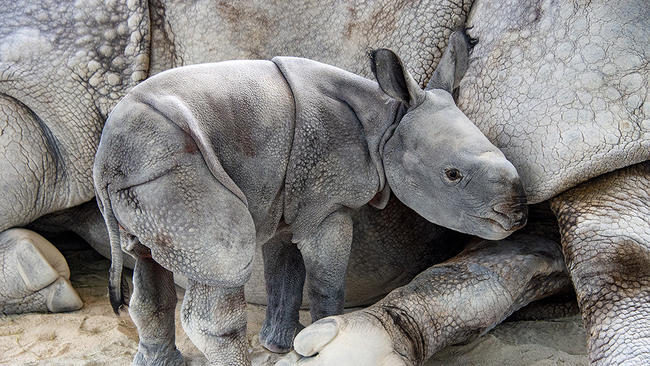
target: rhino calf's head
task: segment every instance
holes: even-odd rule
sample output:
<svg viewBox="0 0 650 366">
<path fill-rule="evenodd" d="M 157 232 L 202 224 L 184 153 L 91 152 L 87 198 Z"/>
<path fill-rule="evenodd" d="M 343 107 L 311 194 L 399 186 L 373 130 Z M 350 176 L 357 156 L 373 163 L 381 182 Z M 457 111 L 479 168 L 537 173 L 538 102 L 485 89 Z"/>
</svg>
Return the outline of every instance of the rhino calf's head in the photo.
<svg viewBox="0 0 650 366">
<path fill-rule="evenodd" d="M 505 157 L 461 111 L 456 105 L 451 94 L 466 71 L 470 43 L 463 32 L 455 32 L 452 36 L 446 51 L 426 89 L 422 90 L 405 69 L 400 60 L 392 51 L 384 49 L 374 51 L 372 57 L 372 68 L 382 90 L 391 97 L 403 102 L 406 107 L 405 113 L 384 145 L 382 154 L 385 172 L 390 188 L 401 201 L 431 222 L 459 231 L 492 240 L 502 239 L 526 224 L 527 210 L 525 191 L 515 168 Z"/>
</svg>

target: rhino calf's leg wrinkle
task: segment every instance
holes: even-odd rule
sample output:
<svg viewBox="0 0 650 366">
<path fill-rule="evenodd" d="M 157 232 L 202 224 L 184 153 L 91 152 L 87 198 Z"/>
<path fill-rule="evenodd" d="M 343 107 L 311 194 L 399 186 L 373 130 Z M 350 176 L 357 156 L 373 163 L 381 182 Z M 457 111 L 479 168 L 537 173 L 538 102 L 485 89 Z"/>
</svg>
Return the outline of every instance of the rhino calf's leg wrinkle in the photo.
<svg viewBox="0 0 650 366">
<path fill-rule="evenodd" d="M 353 221 L 347 212 L 340 210 L 331 214 L 322 222 L 314 235 L 309 239 L 298 244 L 304 263 L 307 275 L 307 283 L 311 317 L 313 322 L 327 316 L 343 313 L 344 301 L 345 278 L 351 247 L 353 228 Z"/>
<path fill-rule="evenodd" d="M 603 176 L 561 194 L 552 201 L 552 207 L 557 216 L 562 236 L 563 250 L 576 292 L 584 323 L 588 333 L 588 348 L 591 362 L 596 365 L 624 364 L 629 365 L 646 365 L 650 363 L 650 264 L 650 162 L 645 162 Z"/>
<path fill-rule="evenodd" d="M 560 291 L 570 285 L 559 246 L 555 242 L 536 236 L 515 233 L 509 238 L 499 241 L 483 241 L 470 245 L 458 256 L 444 263 L 432 267 L 419 275 L 409 284 L 393 291 L 377 304 L 363 310 L 325 319 L 306 328 L 295 338 L 294 345 L 296 351 L 304 356 L 318 355 L 304 360 L 305 365 L 373 366 L 418 365 L 446 346 L 469 341 L 491 329 L 515 311 L 530 302 Z"/>
<path fill-rule="evenodd" d="M 184 361 L 182 356 L 175 346 L 175 334 L 174 313 L 177 300 L 173 278 L 173 274 L 158 264 L 150 257 L 139 257 L 136 261 L 133 278 L 134 292 L 129 303 L 129 313 L 138 330 L 139 338 L 138 350 L 132 365 L 183 365 Z"/>
<path fill-rule="evenodd" d="M 210 364 L 216 366 L 236 366 L 251 365 L 247 355 L 248 343 L 246 339 L 246 306 L 243 286 L 230 288 L 205 285 L 189 279 L 182 306 L 181 318 L 183 327 L 193 343 L 207 358 Z"/>
<path fill-rule="evenodd" d="M 264 271 L 267 291 L 267 300 L 266 317 L 259 336 L 261 344 L 270 351 L 278 353 L 288 352 L 292 346 L 293 338 L 303 327 L 299 321 L 299 311 L 302 301 L 303 288 L 305 281 L 305 268 L 301 254 L 296 245 L 291 242 L 291 234 L 287 232 L 277 235 L 263 246 Z"/>
</svg>

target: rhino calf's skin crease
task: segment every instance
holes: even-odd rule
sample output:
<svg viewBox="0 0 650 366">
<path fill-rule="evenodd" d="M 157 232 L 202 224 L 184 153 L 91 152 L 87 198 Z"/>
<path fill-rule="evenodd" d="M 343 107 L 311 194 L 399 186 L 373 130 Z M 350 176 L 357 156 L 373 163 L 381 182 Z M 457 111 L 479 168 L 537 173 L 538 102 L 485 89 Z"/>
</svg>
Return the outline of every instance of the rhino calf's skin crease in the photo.
<svg viewBox="0 0 650 366">
<path fill-rule="evenodd" d="M 181 312 L 183 327 L 192 341 L 214 365 L 248 365 L 243 287 L 249 276 L 256 246 L 288 233 L 302 255 L 303 272 L 294 272 L 306 277 L 313 321 L 342 312 L 345 273 L 352 239 L 351 210 L 369 204 L 382 208 L 391 193 L 431 222 L 488 239 L 500 240 L 525 224 L 527 212 L 522 184 L 515 169 L 456 106 L 450 93 L 465 71 L 469 42 L 462 34 L 449 47 L 425 91 L 419 87 L 392 51 L 383 48 L 372 53 L 371 66 L 377 82 L 305 58 L 277 57 L 270 61 L 246 60 L 189 66 L 163 72 L 136 86 L 111 112 L 100 141 L 93 171 L 96 192 L 109 232 L 113 260 L 109 281 L 111 303 L 117 313 L 126 300 L 121 283 L 122 248 L 135 257 L 134 290 L 128 310 L 139 331 L 140 341 L 134 364 L 181 364 L 183 360 L 173 341 L 175 292 L 171 273 L 183 274 L 189 281 Z M 300 324 L 289 322 L 278 327 L 281 338 L 262 339 L 268 349 L 286 352 Z M 291 293 L 300 305 L 301 288 Z"/>
</svg>

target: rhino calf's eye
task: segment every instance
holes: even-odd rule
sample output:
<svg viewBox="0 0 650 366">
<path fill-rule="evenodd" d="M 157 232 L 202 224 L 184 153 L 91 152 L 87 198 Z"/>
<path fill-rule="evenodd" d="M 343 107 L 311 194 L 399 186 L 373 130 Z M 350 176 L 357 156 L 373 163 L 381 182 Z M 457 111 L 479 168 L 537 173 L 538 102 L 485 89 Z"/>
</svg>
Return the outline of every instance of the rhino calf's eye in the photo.
<svg viewBox="0 0 650 366">
<path fill-rule="evenodd" d="M 459 171 L 459 170 L 452 168 L 445 170 L 445 174 L 448 180 L 454 182 L 458 181 L 462 179 L 462 175 Z"/>
</svg>

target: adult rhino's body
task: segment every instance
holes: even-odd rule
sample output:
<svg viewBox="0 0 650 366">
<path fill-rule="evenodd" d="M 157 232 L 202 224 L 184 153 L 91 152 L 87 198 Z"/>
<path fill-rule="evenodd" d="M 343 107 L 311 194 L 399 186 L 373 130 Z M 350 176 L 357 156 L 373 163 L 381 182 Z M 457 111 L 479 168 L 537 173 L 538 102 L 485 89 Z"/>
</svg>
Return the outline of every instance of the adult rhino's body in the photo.
<svg viewBox="0 0 650 366">
<path fill-rule="evenodd" d="M 369 48 L 390 46 L 401 54 L 422 86 L 428 79 L 443 50 L 450 28 L 464 23 L 471 6 L 475 7 L 470 23 L 478 28 L 472 35 L 480 39 L 461 90 L 461 106 L 515 163 L 528 187 L 529 196 L 534 202 L 553 198 L 554 207 L 561 216 L 564 208 L 579 207 L 580 213 L 598 207 L 589 218 L 577 213 L 559 217 L 563 224 L 565 253 L 572 272 L 581 273 L 577 262 L 594 271 L 573 278 L 579 294 L 586 323 L 591 333 L 591 356 L 594 361 L 612 362 L 611 355 L 644 363 L 643 356 L 633 357 L 648 346 L 638 345 L 648 337 L 628 329 L 632 322 L 647 330 L 641 310 L 636 304 L 648 304 L 647 284 L 640 280 L 648 267 L 647 168 L 638 165 L 626 171 L 627 166 L 647 160 L 648 142 L 648 6 L 639 0 L 615 3 L 577 1 L 571 2 L 534 1 L 521 3 L 428 1 L 413 3 L 375 2 L 341 3 L 305 2 L 286 5 L 261 2 L 235 3 L 163 1 L 150 4 L 135 4 L 134 12 L 152 15 L 149 20 L 127 22 L 129 15 L 115 16 L 115 26 L 100 25 L 78 33 L 62 32 L 94 43 L 94 49 L 113 44 L 108 29 L 119 29 L 119 23 L 135 27 L 150 62 L 137 69 L 150 74 L 178 65 L 235 58 L 268 58 L 280 54 L 311 57 L 367 76 L 364 55 Z M 47 108 L 38 108 L 38 104 L 73 112 L 78 104 L 93 106 L 93 98 L 103 94 L 90 92 L 76 104 L 47 97 L 37 103 L 23 102 L 46 123 L 67 123 L 75 120 L 47 118 Z M 41 25 L 42 31 L 57 33 L 45 17 L 25 16 L 26 7 L 15 5 L 4 18 L 18 23 L 5 34 Z M 394 257 L 380 260 L 390 275 L 373 277 L 378 289 L 384 284 L 396 285 L 400 269 L 417 266 Z M 390 249 L 403 245 L 399 231 L 408 230 L 410 219 L 398 220 L 389 219 L 392 230 L 369 234 L 368 238 L 385 237 Z M 462 288 L 454 279 L 461 272 L 457 269 L 428 278 L 436 285 L 415 281 L 415 288 L 447 288 L 439 284 L 448 279 L 451 298 L 462 296 L 452 290 Z M 49 52 L 58 57 L 51 68 L 65 70 L 75 64 L 85 71 L 85 59 L 72 59 L 77 47 L 70 41 L 64 53 Z M 78 82 L 67 73 L 45 72 L 40 83 L 63 90 Z M 486 321 L 470 325 L 473 330 L 489 328 L 520 303 L 507 300 L 503 311 L 486 317 L 482 310 L 475 314 Z M 94 17 L 78 17 L 72 28 L 81 30 L 90 19 L 112 20 L 99 14 L 121 14 L 113 9 L 91 8 Z M 20 225 L 31 220 L 15 214 L 15 199 L 1 208 L 0 213 L 12 218 L 5 227 Z M 30 57 L 3 61 L 3 67 L 38 68 L 39 61 Z M 607 299 L 602 307 L 595 298 L 631 299 L 628 312 L 618 310 Z M 532 276 L 543 262 L 532 261 L 509 272 Z M 588 260 L 575 259 L 574 253 L 585 258 L 592 253 L 612 253 L 596 266 Z M 93 73 L 94 67 L 80 74 L 92 82 L 108 80 L 109 73 Z M 459 337 L 439 337 L 429 353 L 448 343 L 468 338 L 463 332 Z M 628 334 L 638 334 L 627 349 L 611 339 Z M 570 237 L 590 237 L 585 248 L 572 249 Z M 408 313 L 417 313 L 398 292 L 394 302 Z M 526 282 L 505 281 L 527 298 Z M 44 194 L 47 185 L 31 183 L 28 192 Z M 594 279 L 593 290 L 584 290 L 580 277 Z M 11 105 L 6 115 L 30 115 Z M 612 272 L 606 286 L 595 273 Z M 264 301 L 262 286 L 248 293 Z M 569 128 L 558 140 L 556 122 Z M 7 95 L 18 93 L 4 81 L 2 92 Z M 55 5 L 48 9 L 75 9 L 71 4 Z M 594 317 L 592 309 L 606 309 L 612 306 L 614 315 L 598 310 Z M 103 118 L 91 119 L 99 132 Z M 424 329 L 440 330 L 429 322 L 423 321 Z M 618 312 L 635 321 L 615 320 Z M 80 150 L 95 148 L 84 139 Z M 498 275 L 486 276 L 486 283 L 494 283 Z M 603 201 L 622 207 L 604 209 Z M 629 292 L 620 292 L 631 284 L 639 285 Z M 363 271 L 348 278 L 367 278 Z M 597 295 L 600 288 L 611 288 L 603 296 Z M 580 223 L 584 229 L 575 232 L 573 223 Z M 425 245 L 417 245 L 423 253 L 431 253 Z M 397 346 L 409 343 L 393 337 Z M 28 45 L 31 38 L 14 38 Z M 406 238 L 426 237 L 407 232 Z M 626 208 L 625 201 L 635 202 L 635 207 Z M 469 285 L 467 296 L 477 296 Z M 118 56 L 106 56 L 104 60 L 119 60 Z M 545 251 L 557 259 L 557 251 Z M 432 336 L 424 334 L 421 339 L 430 341 Z M 618 192 L 615 200 L 607 190 Z M 601 249 L 592 245 L 597 242 L 604 243 Z M 358 348 L 344 350 L 348 356 Z M 63 13 L 72 19 L 72 10 Z M 531 287 L 544 287 L 533 281 Z M 520 270 L 535 267 L 528 273 Z M 47 212 L 38 211 L 34 218 Z M 496 292 L 482 289 L 483 294 Z"/>
<path fill-rule="evenodd" d="M 459 104 L 477 124 L 511 159 L 522 175 L 529 199 L 533 203 L 549 200 L 559 224 L 564 255 L 589 335 L 589 356 L 594 364 L 647 364 L 650 360 L 650 319 L 647 315 L 650 304 L 650 284 L 648 280 L 650 261 L 650 129 L 648 94 L 650 23 L 650 7 L 641 0 L 615 3 L 595 2 L 512 1 L 504 2 L 476 1 L 466 25 L 473 27 L 469 34 L 481 40 L 474 49 L 467 76 L 460 85 Z M 463 340 L 472 329 L 487 329 L 519 306 L 521 283 L 503 268 L 486 265 L 492 273 L 489 277 L 500 278 L 500 285 L 488 289 L 472 285 L 484 281 L 485 273 L 464 262 L 466 256 L 462 255 L 447 264 L 433 267 L 368 310 L 338 318 L 319 327 L 308 327 L 296 340 L 296 350 L 308 356 L 320 351 L 313 364 L 359 364 L 361 360 L 346 361 L 335 357 L 359 346 L 348 342 L 359 331 L 359 339 L 367 339 L 367 328 L 382 329 L 374 343 L 387 348 L 365 364 L 384 364 L 383 358 L 395 352 L 403 356 L 399 364 L 417 364 L 441 347 L 440 334 L 450 332 Z M 459 285 L 444 273 L 460 264 L 468 279 L 465 290 L 473 289 L 489 299 L 477 317 L 487 321 L 461 330 L 429 315 L 437 312 L 458 314 L 451 319 L 464 319 L 472 309 L 460 310 L 443 306 L 453 294 L 445 285 L 458 290 Z M 533 286 L 539 291 L 550 285 L 543 281 Z M 345 347 L 334 334 L 338 333 L 345 342 Z M 516 270 L 523 276 L 525 265 Z M 509 294 L 503 302 L 503 289 Z M 523 260 L 517 254 L 513 261 Z"/>
</svg>

